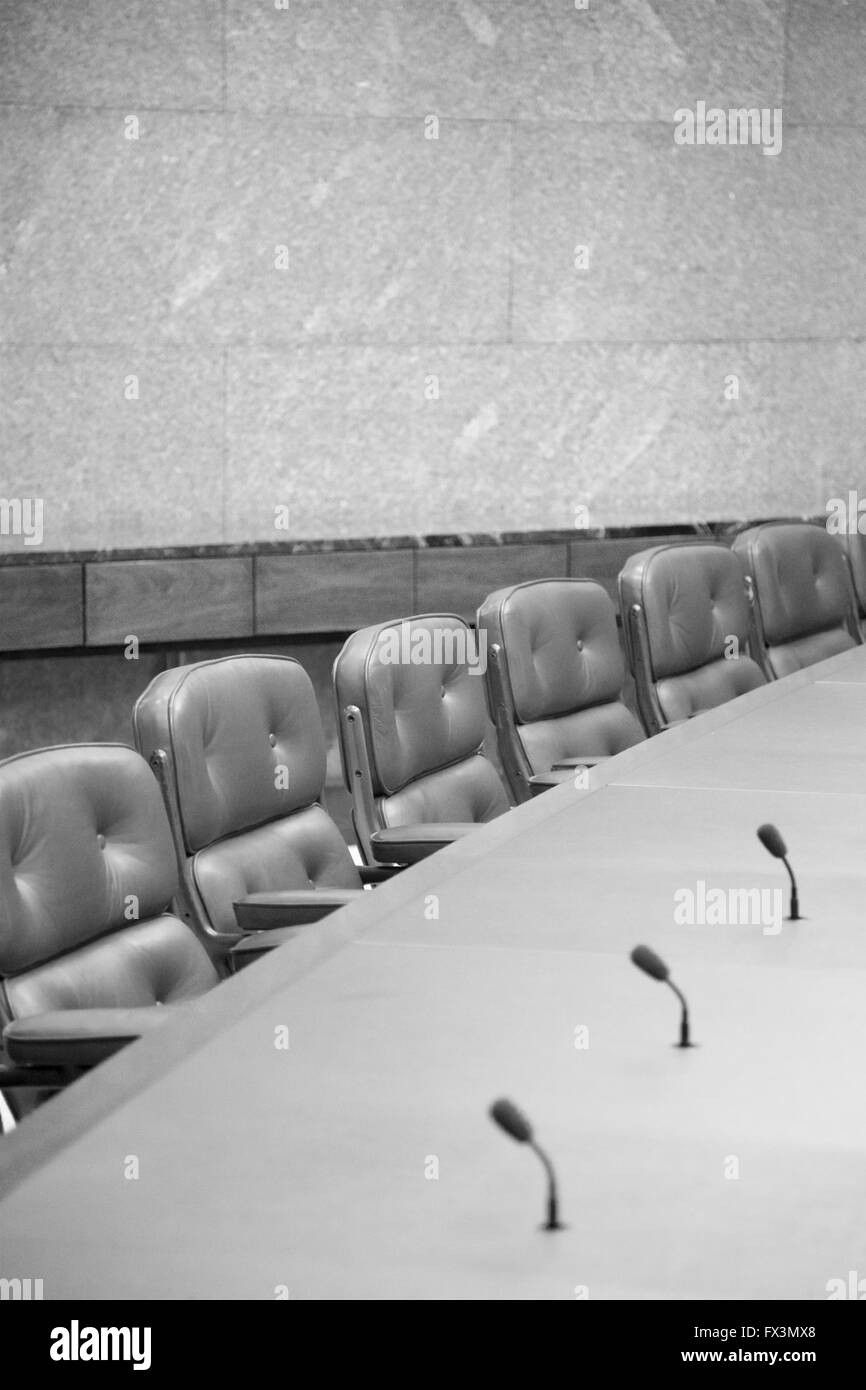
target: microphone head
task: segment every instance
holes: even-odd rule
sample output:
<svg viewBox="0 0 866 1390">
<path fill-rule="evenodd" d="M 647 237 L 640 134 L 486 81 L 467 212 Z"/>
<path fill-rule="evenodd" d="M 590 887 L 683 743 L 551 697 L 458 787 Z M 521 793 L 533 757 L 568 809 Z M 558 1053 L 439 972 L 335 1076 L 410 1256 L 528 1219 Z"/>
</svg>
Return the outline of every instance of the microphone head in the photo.
<svg viewBox="0 0 866 1390">
<path fill-rule="evenodd" d="M 531 1124 L 518 1108 L 509 1099 L 499 1098 L 491 1107 L 489 1113 L 492 1119 L 511 1137 L 520 1143 L 531 1142 L 533 1136 L 533 1132 Z"/>
<path fill-rule="evenodd" d="M 632 950 L 630 958 L 637 967 L 658 981 L 667 981 L 669 974 L 669 968 L 652 949 L 645 945 L 639 945 Z"/>
<path fill-rule="evenodd" d="M 770 823 L 765 823 L 758 828 L 757 833 L 759 840 L 772 856 L 781 859 L 785 858 L 787 854 L 787 847 L 778 829 Z"/>
</svg>

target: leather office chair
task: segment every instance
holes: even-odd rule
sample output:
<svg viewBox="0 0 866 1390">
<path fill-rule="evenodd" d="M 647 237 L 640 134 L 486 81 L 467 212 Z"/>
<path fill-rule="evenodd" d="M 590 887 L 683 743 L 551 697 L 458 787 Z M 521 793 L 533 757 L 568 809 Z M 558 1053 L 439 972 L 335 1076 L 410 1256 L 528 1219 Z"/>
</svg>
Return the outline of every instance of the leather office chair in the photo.
<svg viewBox="0 0 866 1390">
<path fill-rule="evenodd" d="M 768 677 L 779 678 L 859 644 L 862 640 L 856 614 L 856 600 L 850 574 L 839 546 L 824 527 L 808 523 L 771 522 L 750 528 L 735 537 L 733 548 L 744 564 L 753 596 L 754 643 L 756 655 Z"/>
<path fill-rule="evenodd" d="M 602 586 L 582 578 L 528 581 L 490 594 L 478 610 L 478 629 L 487 639 L 487 692 L 503 767 L 514 799 L 523 802 L 537 790 L 569 777 L 576 767 L 593 765 L 644 739 L 644 731 L 621 697 L 625 669 L 617 631 L 615 607 Z"/>
<path fill-rule="evenodd" d="M 619 592 L 627 655 L 635 683 L 639 711 L 647 732 L 652 735 L 765 683 L 763 671 L 749 653 L 751 609 L 744 570 L 738 557 L 724 545 L 707 542 L 686 542 L 656 546 L 630 557 L 619 575 Z"/>
<path fill-rule="evenodd" d="M 838 537 L 846 557 L 857 602 L 858 614 L 861 637 L 866 638 L 866 535 L 858 533 L 853 535 L 843 535 Z"/>
<path fill-rule="evenodd" d="M 58 1086 L 164 1021 L 172 1006 L 197 998 L 218 982 L 217 971 L 202 944 L 168 908 L 177 886 L 173 846 L 158 790 L 146 763 L 132 749 L 112 743 L 49 747 L 0 762 L 0 1017 L 5 1055 L 12 1065 L 0 1070 L 0 1088 Z"/>
<path fill-rule="evenodd" d="M 353 820 L 362 854 L 367 861 L 413 863 L 508 810 L 509 801 L 498 773 L 481 748 L 488 730 L 481 655 L 471 631 L 462 619 L 450 614 L 418 616 L 370 626 L 353 634 L 343 646 L 333 668 L 345 782 L 353 797 Z"/>
<path fill-rule="evenodd" d="M 295 659 L 279 656 L 242 654 L 169 669 L 154 678 L 135 704 L 133 718 L 136 745 L 154 770 L 162 790 L 180 871 L 180 915 L 219 950 L 232 945 L 232 959 L 271 946 L 358 897 L 365 881 L 379 881 L 385 871 L 359 871 L 340 832 L 321 803 L 326 769 L 325 742 L 311 679 Z M 256 934 L 235 946 L 239 929 Z"/>
</svg>

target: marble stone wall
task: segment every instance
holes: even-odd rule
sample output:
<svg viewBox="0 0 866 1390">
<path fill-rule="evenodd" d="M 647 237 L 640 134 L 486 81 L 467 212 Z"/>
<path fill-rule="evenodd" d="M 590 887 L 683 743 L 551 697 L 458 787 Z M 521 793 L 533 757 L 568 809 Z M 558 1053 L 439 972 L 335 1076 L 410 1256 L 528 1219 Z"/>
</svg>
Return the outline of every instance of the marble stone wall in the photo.
<svg viewBox="0 0 866 1390">
<path fill-rule="evenodd" d="M 866 423 L 866 278 L 862 266 L 866 193 L 866 0 L 254 0 L 0 0 L 0 440 L 3 496 L 43 499 L 46 550 L 549 527 L 624 525 L 822 511 L 828 497 L 861 484 Z M 676 145 L 674 112 L 706 106 L 782 109 L 782 147 Z M 0 534 L 0 547 L 23 548 L 24 537 Z"/>
</svg>

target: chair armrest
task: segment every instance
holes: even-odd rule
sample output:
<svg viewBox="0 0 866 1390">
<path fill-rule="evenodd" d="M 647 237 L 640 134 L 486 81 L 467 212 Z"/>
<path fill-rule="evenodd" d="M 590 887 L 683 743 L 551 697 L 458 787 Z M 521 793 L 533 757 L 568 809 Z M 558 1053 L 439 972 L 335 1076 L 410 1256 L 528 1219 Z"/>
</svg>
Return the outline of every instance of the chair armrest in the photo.
<svg viewBox="0 0 866 1390">
<path fill-rule="evenodd" d="M 82 1068 L 72 1068 L 33 1066 L 11 1066 L 0 1063 L 0 1093 L 19 1087 L 42 1090 L 62 1090 L 86 1070 Z"/>
<path fill-rule="evenodd" d="M 568 769 L 562 768 L 558 770 L 554 767 L 550 772 L 530 776 L 528 782 L 532 795 L 537 795 L 553 787 L 573 782 L 575 769 Z"/>
<path fill-rule="evenodd" d="M 582 767 L 590 768 L 610 760 L 611 755 L 588 755 L 579 757 L 556 760 L 552 765 L 551 770 L 559 770 L 568 769 L 575 770 Z"/>
<path fill-rule="evenodd" d="M 79 1069 L 94 1066 L 141 1036 L 162 1026 L 178 1006 L 151 1006 L 133 1008 L 72 1009 L 45 1013 L 13 1021 L 3 1031 L 4 1048 L 11 1062 L 26 1066 Z"/>
<path fill-rule="evenodd" d="M 386 881 L 403 870 L 406 866 L 400 863 L 388 863 L 390 864 L 365 865 L 357 866 L 363 884 L 375 885 Z"/>
<path fill-rule="evenodd" d="M 294 928 L 313 923 L 356 900 L 363 894 L 363 888 L 338 889 L 334 888 L 302 890 L 281 890 L 248 894 L 233 904 L 238 927 L 245 932 L 257 932 L 281 927 Z"/>
<path fill-rule="evenodd" d="M 303 926 L 251 931 L 229 949 L 226 959 L 231 973 L 236 973 L 262 956 L 300 935 L 304 930 Z"/>
<path fill-rule="evenodd" d="M 479 829 L 479 823 L 456 823 L 434 823 L 391 827 L 374 831 L 370 838 L 372 853 L 378 863 L 388 863 L 396 861 L 405 866 L 419 862 L 434 852 Z"/>
</svg>

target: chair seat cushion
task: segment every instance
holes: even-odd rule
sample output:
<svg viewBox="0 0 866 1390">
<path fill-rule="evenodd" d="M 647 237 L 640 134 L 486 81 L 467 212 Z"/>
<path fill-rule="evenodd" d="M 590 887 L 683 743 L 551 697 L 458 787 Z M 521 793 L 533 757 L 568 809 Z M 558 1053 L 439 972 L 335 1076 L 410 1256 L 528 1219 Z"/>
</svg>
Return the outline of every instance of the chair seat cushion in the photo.
<svg viewBox="0 0 866 1390">
<path fill-rule="evenodd" d="M 734 660 L 718 660 L 677 676 L 660 680 L 657 685 L 657 693 L 660 706 L 668 724 L 685 720 L 702 711 L 714 708 L 765 683 L 765 679 L 759 665 L 749 657 L 743 655 Z"/>
<path fill-rule="evenodd" d="M 188 927 L 176 917 L 166 914 L 146 922 L 134 923 L 24 973 L 7 978 L 4 987 L 10 1018 L 17 1019 L 59 1010 L 103 1008 L 134 1008 L 182 1002 L 206 992 L 218 982 L 218 973 L 205 948 Z"/>
<path fill-rule="evenodd" d="M 381 821 L 387 826 L 415 825 L 427 822 L 478 823 L 489 821 L 506 811 L 509 805 L 503 786 L 491 762 L 481 755 L 472 755 L 454 766 L 441 769 L 406 786 L 399 792 L 379 802 Z"/>
<path fill-rule="evenodd" d="M 517 732 L 534 774 L 545 772 L 559 759 L 585 755 L 612 756 L 641 741 L 644 736 L 638 721 L 625 705 L 617 700 L 590 709 L 577 711 L 569 715 L 518 726 Z"/>
<path fill-rule="evenodd" d="M 322 806 L 315 804 L 295 813 L 209 846 L 198 852 L 190 862 L 189 870 L 213 930 L 220 934 L 237 935 L 237 926 L 233 904 L 253 894 L 324 889 L 361 890 L 360 878 L 343 837 Z"/>
<path fill-rule="evenodd" d="M 852 648 L 857 644 L 848 631 L 840 627 L 810 634 L 794 641 L 768 648 L 767 658 L 776 678 L 780 678 Z"/>
</svg>

